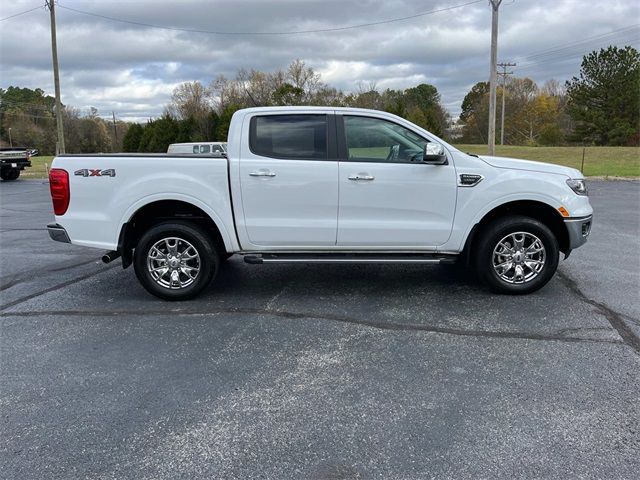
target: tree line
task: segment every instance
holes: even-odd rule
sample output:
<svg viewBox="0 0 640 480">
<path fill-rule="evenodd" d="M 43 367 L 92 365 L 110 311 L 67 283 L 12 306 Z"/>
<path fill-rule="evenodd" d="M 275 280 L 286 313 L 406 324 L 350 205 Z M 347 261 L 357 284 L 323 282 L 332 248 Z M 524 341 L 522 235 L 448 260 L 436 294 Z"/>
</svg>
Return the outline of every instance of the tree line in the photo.
<svg viewBox="0 0 640 480">
<path fill-rule="evenodd" d="M 57 139 L 55 112 L 55 99 L 40 89 L 22 88 L 11 86 L 6 89 L 0 89 L 0 137 L 5 145 L 22 146 L 38 149 L 42 155 L 55 155 Z M 63 105 L 63 125 L 67 153 L 87 153 L 121 151 L 123 139 L 131 124 L 121 121 L 111 122 L 101 118 L 95 108 L 91 108 L 84 114 L 74 107 Z"/>
<path fill-rule="evenodd" d="M 540 87 L 530 78 L 510 78 L 504 88 L 498 87 L 497 96 L 499 103 L 505 94 L 504 140 L 506 144 L 523 145 L 558 145 L 569 144 L 627 146 L 640 146 L 640 56 L 637 50 L 631 47 L 619 48 L 611 46 L 584 56 L 579 74 L 562 84 L 556 80 L 550 80 Z M 461 133 L 460 143 L 487 143 L 489 99 L 489 82 L 479 82 L 474 85 L 464 98 L 459 122 Z M 499 125 L 496 133 L 499 141 Z M 498 122 L 500 119 L 500 109 L 498 109 Z"/>
<path fill-rule="evenodd" d="M 323 82 L 320 74 L 300 60 L 295 60 L 287 68 L 270 72 L 240 69 L 233 78 L 219 76 L 206 85 L 196 80 L 178 85 L 160 117 L 142 124 L 119 121 L 114 123 L 100 117 L 94 107 L 84 114 L 69 106 L 64 107 L 64 127 L 67 151 L 71 153 L 116 152 L 164 152 L 170 143 L 196 141 L 222 141 L 226 139 L 231 118 L 238 109 L 256 106 L 315 105 L 356 107 L 383 110 L 400 116 L 440 136 L 458 143 L 487 143 L 489 86 L 487 81 L 475 84 L 463 99 L 461 116 L 453 126 L 435 85 L 423 84 L 402 90 L 378 89 L 376 84 L 360 84 L 356 92 L 346 93 Z M 540 86 L 529 78 L 510 78 L 503 89 L 498 87 L 498 99 L 505 95 L 505 143 L 535 145 L 587 144 L 592 145 L 640 145 L 640 54 L 632 47 L 610 47 L 589 53 L 583 58 L 579 74 L 564 83 L 551 80 Z M 56 145 L 54 98 L 37 89 L 10 87 L 0 90 L 0 138 L 7 144 L 10 130 L 13 144 L 37 148 L 44 154 L 54 154 Z"/>
<path fill-rule="evenodd" d="M 374 84 L 360 85 L 357 92 L 347 94 L 322 82 L 320 74 L 300 60 L 295 60 L 286 69 L 269 72 L 241 69 L 232 80 L 220 75 L 207 86 L 197 81 L 184 83 L 175 88 L 170 102 L 165 108 L 161 118 L 150 121 L 145 125 L 131 126 L 124 140 L 124 150 L 142 152 L 165 151 L 168 144 L 176 142 L 214 140 L 222 141 L 226 139 L 231 118 L 234 112 L 240 109 L 257 106 L 291 106 L 300 105 L 333 106 L 346 106 L 384 110 L 401 116 L 439 135 L 445 135 L 450 119 L 442 104 L 440 95 L 435 86 L 424 84 L 403 90 L 386 89 L 380 93 Z"/>
</svg>

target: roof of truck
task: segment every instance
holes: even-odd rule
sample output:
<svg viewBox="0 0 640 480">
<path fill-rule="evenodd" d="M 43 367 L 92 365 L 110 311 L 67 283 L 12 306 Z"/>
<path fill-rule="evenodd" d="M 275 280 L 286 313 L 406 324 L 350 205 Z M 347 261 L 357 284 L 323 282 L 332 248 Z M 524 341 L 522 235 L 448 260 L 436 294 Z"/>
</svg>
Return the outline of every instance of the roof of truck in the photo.
<svg viewBox="0 0 640 480">
<path fill-rule="evenodd" d="M 239 110 L 237 111 L 251 113 L 256 112 L 299 111 L 325 111 L 330 110 L 334 111 L 355 112 L 369 113 L 374 112 L 389 115 L 394 115 L 387 112 L 371 109 L 345 107 L 323 106 L 266 106 L 264 107 L 252 107 Z"/>
</svg>

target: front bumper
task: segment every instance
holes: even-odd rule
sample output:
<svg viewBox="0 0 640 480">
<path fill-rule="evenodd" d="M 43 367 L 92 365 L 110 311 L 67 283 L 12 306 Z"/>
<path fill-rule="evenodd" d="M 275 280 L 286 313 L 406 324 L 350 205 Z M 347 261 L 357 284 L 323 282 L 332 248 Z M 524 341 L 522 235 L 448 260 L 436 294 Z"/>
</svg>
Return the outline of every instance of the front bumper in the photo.
<svg viewBox="0 0 640 480">
<path fill-rule="evenodd" d="M 66 243 L 72 243 L 66 231 L 63 227 L 56 223 L 52 223 L 47 225 L 47 229 L 51 239 L 55 241 Z"/>
<path fill-rule="evenodd" d="M 585 244 L 591 231 L 592 221 L 592 215 L 584 217 L 572 218 L 568 218 L 564 220 L 568 232 L 569 240 L 569 250 L 572 250 Z"/>
<path fill-rule="evenodd" d="M 28 167 L 32 166 L 30 160 L 22 159 L 4 159 L 0 161 L 0 169 L 12 169 L 16 168 L 20 170 L 23 170 Z"/>
</svg>

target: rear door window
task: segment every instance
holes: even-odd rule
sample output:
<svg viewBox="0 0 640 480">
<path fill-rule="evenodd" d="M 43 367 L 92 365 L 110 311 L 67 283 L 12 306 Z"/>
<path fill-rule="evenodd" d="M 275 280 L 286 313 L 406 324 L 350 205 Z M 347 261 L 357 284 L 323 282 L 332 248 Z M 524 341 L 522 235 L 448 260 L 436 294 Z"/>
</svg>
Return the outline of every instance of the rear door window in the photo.
<svg viewBox="0 0 640 480">
<path fill-rule="evenodd" d="M 254 154 L 267 157 L 289 159 L 327 160 L 327 116 L 323 114 L 319 115 L 309 114 L 294 114 L 292 115 L 280 115 L 258 116 L 252 118 L 250 126 L 250 149 Z"/>
</svg>

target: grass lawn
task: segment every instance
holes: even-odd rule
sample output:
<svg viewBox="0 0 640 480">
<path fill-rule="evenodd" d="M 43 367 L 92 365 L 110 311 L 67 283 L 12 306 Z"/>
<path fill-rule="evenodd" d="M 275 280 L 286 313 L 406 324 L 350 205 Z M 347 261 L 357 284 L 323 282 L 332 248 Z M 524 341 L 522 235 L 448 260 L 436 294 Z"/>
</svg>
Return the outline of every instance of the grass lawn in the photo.
<svg viewBox="0 0 640 480">
<path fill-rule="evenodd" d="M 584 176 L 640 177 L 640 148 L 636 147 L 585 147 Z M 572 167 L 581 170 L 583 147 L 539 147 L 517 146 L 498 146 L 496 148 L 496 155 L 558 164 Z M 461 151 L 482 155 L 487 155 L 487 145 L 455 145 Z"/>
<path fill-rule="evenodd" d="M 43 178 L 41 179 L 47 178 L 47 174 L 45 166 L 45 162 L 50 170 L 51 164 L 54 157 L 52 156 L 35 156 L 31 158 L 32 167 L 26 169 L 22 171 L 20 177 L 23 178 Z"/>
<path fill-rule="evenodd" d="M 596 176 L 629 177 L 640 178 L 640 147 L 587 147 L 585 151 L 584 172 L 585 176 Z M 540 161 L 568 166 L 579 169 L 581 168 L 583 147 L 538 147 L 516 146 L 496 146 L 496 155 Z M 45 162 L 51 169 L 52 156 L 36 156 L 31 158 L 32 166 L 21 173 L 24 178 L 46 178 Z M 455 145 L 462 151 L 481 155 L 487 152 L 487 145 Z M 379 156 L 378 149 L 358 149 L 363 156 Z"/>
</svg>

